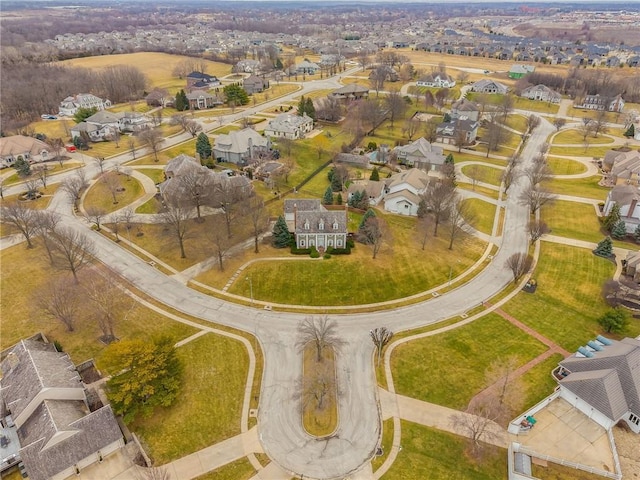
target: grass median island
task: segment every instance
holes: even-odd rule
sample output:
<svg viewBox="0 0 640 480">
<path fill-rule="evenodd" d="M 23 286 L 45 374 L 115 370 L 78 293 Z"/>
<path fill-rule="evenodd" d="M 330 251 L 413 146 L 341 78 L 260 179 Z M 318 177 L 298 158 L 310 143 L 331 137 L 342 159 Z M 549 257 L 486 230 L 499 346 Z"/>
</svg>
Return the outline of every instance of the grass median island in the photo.
<svg viewBox="0 0 640 480">
<path fill-rule="evenodd" d="M 140 182 L 131 176 L 111 171 L 113 172 L 105 172 L 89 189 L 84 198 L 83 204 L 85 209 L 92 207 L 101 209 L 108 213 L 118 210 L 125 207 L 144 195 L 144 190 Z"/>
<path fill-rule="evenodd" d="M 496 186 L 501 186 L 501 180 L 504 169 L 499 167 L 492 167 L 485 165 L 477 165 L 466 165 L 461 168 L 462 173 L 470 178 L 482 183 L 487 183 Z"/>
<path fill-rule="evenodd" d="M 337 387 L 335 375 L 335 353 L 333 348 L 323 348 L 320 362 L 317 358 L 315 345 L 310 342 L 305 347 L 303 351 L 302 416 L 303 427 L 307 433 L 316 437 L 324 437 L 332 434 L 338 426 Z"/>
<path fill-rule="evenodd" d="M 593 146 L 592 137 L 587 137 L 588 144 L 585 149 L 585 144 L 573 146 L 562 146 L 552 145 L 549 151 L 549 155 L 572 156 L 594 158 L 596 157 L 603 158 L 607 152 L 613 148 L 610 146 Z"/>
<path fill-rule="evenodd" d="M 540 259 L 533 274 L 538 284 L 535 294 L 520 293 L 502 307 L 505 311 L 569 351 L 575 351 L 578 347 L 603 332 L 596 320 L 609 308 L 602 299 L 601 292 L 602 284 L 611 278 L 615 270 L 615 266 L 612 262 L 592 254 L 590 250 L 550 243 L 542 242 Z M 640 322 L 632 322 L 624 336 L 637 336 L 640 332 Z"/>
<path fill-rule="evenodd" d="M 474 216 L 472 224 L 474 228 L 483 233 L 490 234 L 492 233 L 493 225 L 495 217 L 495 211 L 496 207 L 495 205 L 476 198 L 470 198 L 463 201 L 465 204 L 469 205 L 473 216 Z"/>
<path fill-rule="evenodd" d="M 247 480 L 253 477 L 257 473 L 250 462 L 247 458 L 242 458 L 210 472 L 201 476 L 195 478 L 195 480 Z"/>
<path fill-rule="evenodd" d="M 556 194 L 576 196 L 604 201 L 605 200 L 610 189 L 597 184 L 602 179 L 601 174 L 589 177 L 576 179 L 552 179 L 547 185 L 551 192 Z"/>
<path fill-rule="evenodd" d="M 394 350 L 391 360 L 391 364 L 397 393 L 425 401 L 464 410 L 472 397 L 488 386 L 485 377 L 485 372 L 491 363 L 497 359 L 515 356 L 519 367 L 547 350 L 544 345 L 496 314 L 490 314 L 467 325 L 442 334 L 413 341 L 400 345 Z"/>
<path fill-rule="evenodd" d="M 547 157 L 547 162 L 552 171 L 553 175 L 572 175 L 581 174 L 587 171 L 587 167 L 581 162 L 574 160 L 564 158 L 554 157 Z"/>
<path fill-rule="evenodd" d="M 604 237 L 600 230 L 601 225 L 596 214 L 594 206 L 589 204 L 572 202 L 568 201 L 556 200 L 550 205 L 543 206 L 541 216 L 551 230 L 551 234 L 559 236 L 592 242 L 599 242 Z"/>
<path fill-rule="evenodd" d="M 240 433 L 240 419 L 249 362 L 248 355 L 242 343 L 226 337 L 209 333 L 178 348 L 177 355 L 183 367 L 183 379 L 180 394 L 174 404 L 168 408 L 157 409 L 151 417 L 138 419 L 129 426 L 138 434 L 154 462 L 160 465 L 177 459 Z"/>
<path fill-rule="evenodd" d="M 561 131 L 554 136 L 552 145 L 575 145 L 582 146 L 584 142 L 584 136 L 578 129 L 566 129 Z M 606 135 L 602 134 L 597 137 L 589 134 L 586 138 L 591 145 L 597 145 L 614 143 L 614 139 Z"/>
<path fill-rule="evenodd" d="M 5 196 L 5 198 L 0 200 L 0 206 L 9 202 L 17 201 L 26 202 L 25 205 L 34 210 L 43 210 L 47 208 L 57 190 L 60 188 L 60 183 L 50 184 L 45 188 L 40 185 L 37 189 L 41 195 L 39 198 L 31 200 L 22 200 L 23 193 L 9 196 Z"/>
<path fill-rule="evenodd" d="M 449 480 L 453 479 L 486 480 L 496 480 L 507 479 L 506 456 L 506 450 L 486 444 L 482 458 L 478 460 L 472 458 L 466 453 L 467 440 L 462 437 L 407 421 L 402 421 L 402 436 L 401 440 L 402 448 L 392 466 L 381 480 Z"/>
</svg>

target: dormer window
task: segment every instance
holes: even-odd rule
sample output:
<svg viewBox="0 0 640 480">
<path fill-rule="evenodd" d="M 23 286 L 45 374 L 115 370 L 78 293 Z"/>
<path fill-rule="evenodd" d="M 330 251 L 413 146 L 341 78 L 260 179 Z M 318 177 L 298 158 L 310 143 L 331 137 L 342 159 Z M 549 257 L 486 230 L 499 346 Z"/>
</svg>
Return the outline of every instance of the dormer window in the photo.
<svg viewBox="0 0 640 480">
<path fill-rule="evenodd" d="M 337 221 L 334 221 L 333 225 L 333 229 L 336 230 L 338 230 L 339 227 Z"/>
<path fill-rule="evenodd" d="M 310 226 L 309 221 L 307 220 L 305 220 L 304 227 L 305 230 L 309 230 Z"/>
<path fill-rule="evenodd" d="M 321 219 L 319 223 L 319 230 L 324 230 L 324 220 Z"/>
</svg>

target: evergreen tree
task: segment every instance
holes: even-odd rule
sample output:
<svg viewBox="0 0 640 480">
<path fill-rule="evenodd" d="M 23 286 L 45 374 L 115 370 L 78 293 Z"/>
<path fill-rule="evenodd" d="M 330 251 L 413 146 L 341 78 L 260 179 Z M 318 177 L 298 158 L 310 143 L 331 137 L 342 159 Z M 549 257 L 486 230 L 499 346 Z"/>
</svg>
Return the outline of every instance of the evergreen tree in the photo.
<svg viewBox="0 0 640 480">
<path fill-rule="evenodd" d="M 614 239 L 621 240 L 625 238 L 627 233 L 626 230 L 626 225 L 624 221 L 625 220 L 619 220 L 613 227 L 611 231 L 611 235 Z"/>
<path fill-rule="evenodd" d="M 280 215 L 274 226 L 273 231 L 273 244 L 275 248 L 285 248 L 290 246 L 291 241 L 291 237 L 284 217 Z"/>
<path fill-rule="evenodd" d="M 631 124 L 624 134 L 625 137 L 634 137 L 635 135 L 635 128 L 634 124 Z"/>
<path fill-rule="evenodd" d="M 329 174 L 329 179 L 331 183 L 331 187 L 334 192 L 340 192 L 342 189 L 342 184 L 338 174 L 337 176 L 335 173 L 335 167 L 330 170 Z"/>
<path fill-rule="evenodd" d="M 282 70 L 283 68 L 283 64 L 280 58 L 277 58 L 275 64 L 275 68 L 278 70 Z"/>
<path fill-rule="evenodd" d="M 342 205 L 343 201 L 342 199 L 342 195 L 339 193 L 338 192 L 335 196 L 335 199 L 334 204 L 337 205 Z"/>
<path fill-rule="evenodd" d="M 449 153 L 445 159 L 445 164 L 454 164 L 454 158 L 452 154 L 453 153 Z"/>
<path fill-rule="evenodd" d="M 359 192 L 358 201 L 354 203 L 353 207 L 362 210 L 367 210 L 369 207 L 369 199 L 366 190 L 363 190 Z"/>
<path fill-rule="evenodd" d="M 379 176 L 379 172 L 377 168 L 378 167 L 374 167 L 371 174 L 370 179 L 372 181 L 378 181 L 380 180 Z"/>
<path fill-rule="evenodd" d="M 91 108 L 79 107 L 73 117 L 75 122 L 78 123 L 84 122 L 85 120 L 93 115 L 98 111 L 97 107 L 89 107 Z"/>
<path fill-rule="evenodd" d="M 331 187 L 332 186 L 328 186 L 324 194 L 322 202 L 325 205 L 331 205 L 333 202 L 333 191 Z"/>
<path fill-rule="evenodd" d="M 598 323 L 604 328 L 607 333 L 621 333 L 625 331 L 628 325 L 629 321 L 628 317 L 625 311 L 618 308 L 616 308 L 608 311 L 602 316 L 598 319 Z"/>
<path fill-rule="evenodd" d="M 593 252 L 596 255 L 607 258 L 613 255 L 613 247 L 611 237 L 608 236 L 600 242 L 599 242 L 596 248 Z"/>
<path fill-rule="evenodd" d="M 307 104 L 304 95 L 300 98 L 297 109 L 297 115 L 299 116 L 303 116 L 303 115 L 306 111 Z"/>
<path fill-rule="evenodd" d="M 230 103 L 232 102 L 236 105 L 245 105 L 249 103 L 249 98 L 247 92 L 239 85 L 232 84 L 224 87 L 223 89 L 227 102 Z"/>
<path fill-rule="evenodd" d="M 604 226 L 607 231 L 611 232 L 620 219 L 620 206 L 615 202 L 610 211 L 609 215 L 605 218 L 604 222 Z"/>
<path fill-rule="evenodd" d="M 209 139 L 207 135 L 202 131 L 198 136 L 196 142 L 196 151 L 200 156 L 201 161 L 208 159 L 211 155 L 212 151 L 212 147 Z"/>
<path fill-rule="evenodd" d="M 375 216 L 375 213 L 370 207 L 365 213 L 363 216 L 358 228 L 358 231 L 361 231 L 363 229 L 368 218 Z"/>
<path fill-rule="evenodd" d="M 640 223 L 636 228 L 634 232 L 634 238 L 636 242 L 640 243 Z"/>
<path fill-rule="evenodd" d="M 31 175 L 31 171 L 29 163 L 28 163 L 21 154 L 14 163 L 14 167 L 18 173 L 19 177 L 23 178 L 27 177 Z"/>
<path fill-rule="evenodd" d="M 176 110 L 181 111 L 187 110 L 189 107 L 188 99 L 187 99 L 185 91 L 182 88 L 176 95 L 175 102 L 175 106 Z"/>
<path fill-rule="evenodd" d="M 428 211 L 427 203 L 423 200 L 420 200 L 418 208 L 417 213 L 418 218 L 422 218 L 427 215 Z"/>
<path fill-rule="evenodd" d="M 305 105 L 305 113 L 311 118 L 315 121 L 316 119 L 316 113 L 313 101 L 309 96 L 306 100 Z"/>
<path fill-rule="evenodd" d="M 445 113 L 443 117 L 443 122 L 447 123 L 451 122 L 451 118 L 450 114 L 446 113 Z"/>
</svg>

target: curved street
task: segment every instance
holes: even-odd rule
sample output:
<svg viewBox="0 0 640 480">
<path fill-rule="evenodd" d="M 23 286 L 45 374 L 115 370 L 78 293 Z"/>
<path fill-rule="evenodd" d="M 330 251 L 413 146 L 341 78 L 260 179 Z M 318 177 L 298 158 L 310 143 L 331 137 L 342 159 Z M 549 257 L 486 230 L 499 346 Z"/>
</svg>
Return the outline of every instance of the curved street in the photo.
<svg viewBox="0 0 640 480">
<path fill-rule="evenodd" d="M 325 439 L 315 439 L 304 432 L 296 390 L 302 371 L 301 353 L 297 346 L 298 326 L 305 317 L 300 314 L 277 313 L 233 304 L 188 288 L 177 280 L 167 276 L 103 236 L 90 230 L 85 223 L 73 216 L 70 202 L 62 191 L 56 193 L 50 207 L 62 214 L 64 224 L 91 237 L 95 243 L 96 257 L 145 294 L 180 312 L 256 335 L 264 351 L 264 369 L 258 416 L 258 430 L 260 441 L 271 459 L 292 474 L 321 479 L 343 477 L 361 468 L 373 456 L 379 440 L 381 422 L 377 398 L 377 389 L 369 330 L 384 325 L 395 332 L 416 328 L 459 315 L 479 305 L 499 292 L 512 281 L 511 271 L 505 267 L 505 260 L 514 253 L 527 251 L 528 243 L 527 226 L 530 208 L 519 201 L 520 194 L 526 186 L 527 177 L 521 174 L 508 191 L 502 243 L 492 262 L 479 274 L 467 283 L 454 290 L 425 302 L 383 312 L 332 316 L 337 322 L 339 334 L 344 341 L 337 356 L 337 368 L 339 399 L 339 425 L 335 435 Z M 555 128 L 543 118 L 541 125 L 533 132 L 523 151 L 519 169 L 526 169 L 538 154 L 538 148 Z M 333 88 L 338 85 L 335 78 L 307 83 L 303 89 L 292 94 L 296 96 L 318 89 Z M 252 113 L 250 109 L 227 117 L 227 121 Z M 97 165 L 86 166 L 88 175 L 97 174 Z M 120 156 L 109 163 L 121 163 L 126 156 Z M 268 103 L 283 102 L 281 98 Z"/>
</svg>

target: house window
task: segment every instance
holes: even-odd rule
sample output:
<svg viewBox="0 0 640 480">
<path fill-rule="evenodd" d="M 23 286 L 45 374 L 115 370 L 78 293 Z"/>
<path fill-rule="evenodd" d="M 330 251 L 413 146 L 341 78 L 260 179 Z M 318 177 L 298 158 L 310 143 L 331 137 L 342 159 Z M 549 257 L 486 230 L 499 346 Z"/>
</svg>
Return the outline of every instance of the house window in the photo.
<svg viewBox="0 0 640 480">
<path fill-rule="evenodd" d="M 339 227 L 337 222 L 334 222 L 333 227 L 334 230 L 338 230 L 338 226 Z"/>
<path fill-rule="evenodd" d="M 640 425 L 640 418 L 633 414 L 630 414 L 629 419 L 630 421 L 636 425 Z"/>
<path fill-rule="evenodd" d="M 322 219 L 319 224 L 319 230 L 324 230 L 324 223 Z"/>
<path fill-rule="evenodd" d="M 305 246 L 305 242 L 304 240 L 300 240 L 300 246 L 303 247 Z"/>
<path fill-rule="evenodd" d="M 333 240 L 329 239 L 328 242 L 328 246 L 331 247 L 333 246 Z"/>
<path fill-rule="evenodd" d="M 342 241 L 343 240 L 339 239 L 337 241 L 337 247 L 342 247 Z"/>
<path fill-rule="evenodd" d="M 309 222 L 310 221 L 306 220 L 304 225 L 304 229 L 307 230 L 309 230 L 310 226 Z"/>
</svg>

